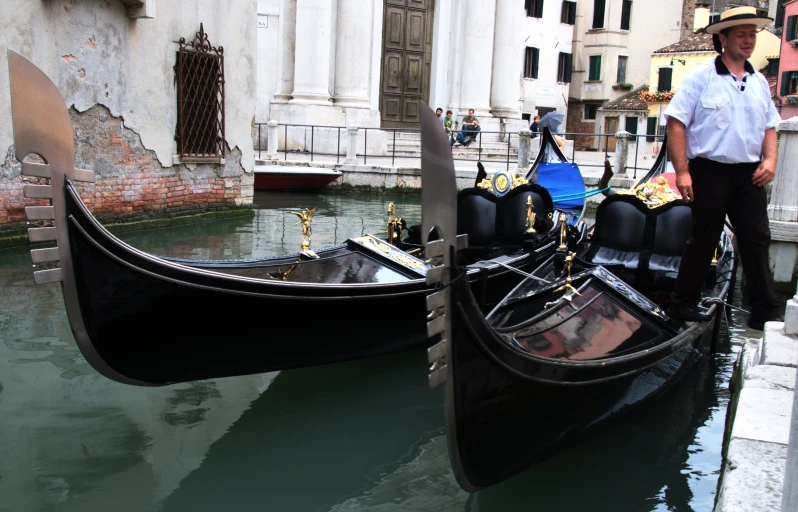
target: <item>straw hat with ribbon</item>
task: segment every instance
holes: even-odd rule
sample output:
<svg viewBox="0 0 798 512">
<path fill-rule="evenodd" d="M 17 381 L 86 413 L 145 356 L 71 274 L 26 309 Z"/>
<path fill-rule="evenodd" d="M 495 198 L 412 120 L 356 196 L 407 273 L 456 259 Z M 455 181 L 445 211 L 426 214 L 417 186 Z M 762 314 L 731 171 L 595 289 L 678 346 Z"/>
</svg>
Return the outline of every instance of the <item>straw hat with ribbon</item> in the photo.
<svg viewBox="0 0 798 512">
<path fill-rule="evenodd" d="M 774 20 L 768 17 L 758 16 L 756 8 L 748 6 L 741 6 L 728 9 L 721 14 L 719 20 L 706 26 L 706 31 L 713 35 L 714 48 L 718 53 L 722 53 L 722 47 L 718 35 L 722 30 L 740 25 L 753 25 L 760 29 L 765 27 Z"/>
</svg>

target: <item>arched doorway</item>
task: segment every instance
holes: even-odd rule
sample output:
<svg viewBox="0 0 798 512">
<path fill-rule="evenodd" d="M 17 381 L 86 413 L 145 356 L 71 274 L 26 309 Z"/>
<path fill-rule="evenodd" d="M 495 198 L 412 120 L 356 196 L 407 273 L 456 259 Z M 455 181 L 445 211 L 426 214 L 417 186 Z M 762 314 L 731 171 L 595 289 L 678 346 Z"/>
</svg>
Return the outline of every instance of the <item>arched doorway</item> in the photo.
<svg viewBox="0 0 798 512">
<path fill-rule="evenodd" d="M 420 121 L 420 101 L 428 102 L 430 86 L 434 0 L 384 0 L 384 8 L 380 92 L 381 127 L 386 128 L 418 128 Z"/>
</svg>

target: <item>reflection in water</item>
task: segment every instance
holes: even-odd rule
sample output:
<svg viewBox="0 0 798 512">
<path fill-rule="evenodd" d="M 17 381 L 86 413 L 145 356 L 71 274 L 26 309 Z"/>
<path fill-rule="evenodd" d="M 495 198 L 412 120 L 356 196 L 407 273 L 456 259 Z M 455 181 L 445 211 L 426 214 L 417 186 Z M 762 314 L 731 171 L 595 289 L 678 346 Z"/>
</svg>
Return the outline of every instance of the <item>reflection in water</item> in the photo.
<svg viewBox="0 0 798 512">
<path fill-rule="evenodd" d="M 115 383 L 100 376 L 85 362 L 74 345 L 58 285 L 34 286 L 28 249 L 0 250 L 0 511 L 162 511 L 205 510 L 376 511 L 611 510 L 616 511 L 681 510 L 711 511 L 714 500 L 733 352 L 718 354 L 671 393 L 629 415 L 557 457 L 505 483 L 471 496 L 458 488 L 448 465 L 441 391 L 426 388 L 426 353 L 419 351 L 363 361 L 270 374 L 198 382 L 158 388 L 138 388 Z M 363 197 L 311 194 L 257 194 L 255 216 L 176 228 L 123 234 L 122 239 L 143 250 L 169 256 L 219 259 L 258 257 L 297 251 L 303 235 L 290 210 L 317 206 L 312 238 L 314 249 L 343 242 L 346 238 L 384 230 L 388 202 L 396 202 L 397 213 L 413 225 L 421 220 L 417 197 Z M 746 324 L 744 315 L 732 314 L 732 340 L 751 334 L 733 326 Z M 331 327 L 330 343 L 340 342 Z"/>
</svg>

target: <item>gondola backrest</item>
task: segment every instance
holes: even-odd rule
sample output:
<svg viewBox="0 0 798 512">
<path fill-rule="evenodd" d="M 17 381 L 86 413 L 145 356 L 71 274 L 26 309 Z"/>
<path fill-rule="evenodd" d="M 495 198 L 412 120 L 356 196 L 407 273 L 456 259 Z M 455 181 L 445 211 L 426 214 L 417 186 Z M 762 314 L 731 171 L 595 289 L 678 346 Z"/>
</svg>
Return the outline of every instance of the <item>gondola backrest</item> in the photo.
<svg viewBox="0 0 798 512">
<path fill-rule="evenodd" d="M 691 210 L 683 201 L 678 200 L 650 210 L 637 196 L 617 194 L 602 201 L 596 211 L 595 226 L 591 241 L 591 247 L 585 257 L 590 262 L 607 266 L 622 265 L 628 268 L 644 271 L 649 269 L 673 272 L 677 271 L 682 252 L 691 232 Z"/>
<path fill-rule="evenodd" d="M 527 209 L 527 198 L 531 196 L 535 214 L 545 216 L 553 213 L 554 209 L 551 197 L 546 189 L 536 184 L 526 184 L 517 187 L 505 196 L 499 197 L 482 188 L 471 188 L 462 190 L 458 195 L 458 234 L 468 233 L 470 247 L 487 245 L 494 242 L 520 242 L 526 229 Z"/>
</svg>

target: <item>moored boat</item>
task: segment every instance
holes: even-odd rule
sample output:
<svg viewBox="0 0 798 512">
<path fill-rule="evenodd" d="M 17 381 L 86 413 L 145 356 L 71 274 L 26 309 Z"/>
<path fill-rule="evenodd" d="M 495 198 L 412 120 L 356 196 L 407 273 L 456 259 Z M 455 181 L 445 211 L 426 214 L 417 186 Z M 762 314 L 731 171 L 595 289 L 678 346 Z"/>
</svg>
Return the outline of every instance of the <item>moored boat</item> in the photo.
<svg viewBox="0 0 798 512">
<path fill-rule="evenodd" d="M 711 316 L 710 321 L 685 323 L 669 318 L 666 312 L 684 243 L 690 234 L 690 208 L 675 195 L 666 193 L 662 181 L 641 185 L 632 193 L 616 193 L 599 204 L 593 227 L 561 225 L 562 233 L 557 252 L 514 289 L 487 315 L 481 312 L 453 257 L 433 261 L 436 288 L 428 299 L 430 335 L 442 338 L 429 349 L 430 386 L 445 383 L 445 408 L 450 459 L 459 485 L 469 492 L 501 482 L 582 439 L 593 430 L 674 387 L 710 349 L 730 289 L 735 262 L 731 240 L 724 234 L 719 242 L 716 259 L 706 278 L 703 303 Z M 435 230 L 440 238 L 428 244 L 445 256 L 463 245 L 447 222 L 457 213 L 443 214 L 440 205 L 422 202 L 425 231 Z"/>
<path fill-rule="evenodd" d="M 309 235 L 313 209 L 298 213 L 305 235 L 300 253 L 252 260 L 215 261 L 172 259 L 145 253 L 116 238 L 93 216 L 81 199 L 75 182 L 94 182 L 94 172 L 74 168 L 74 142 L 72 126 L 61 95 L 46 75 L 19 54 L 8 51 L 15 148 L 24 175 L 50 179 L 48 185 L 25 185 L 25 197 L 50 199 L 51 206 L 26 207 L 27 218 L 53 224 L 29 229 L 29 238 L 35 242 L 55 241 L 55 246 L 31 251 L 33 262 L 51 267 L 33 272 L 37 284 L 60 282 L 72 332 L 83 355 L 97 371 L 114 380 L 137 385 L 154 385 L 288 369 L 375 356 L 428 344 L 423 316 L 428 268 L 424 254 L 412 253 L 375 236 L 365 235 L 335 246 L 311 251 Z M 462 259 L 469 281 L 486 310 L 496 304 L 517 282 L 555 250 L 559 214 L 553 210 L 544 188 L 529 184 L 514 190 L 511 183 L 497 179 L 506 196 L 487 201 L 493 207 L 479 210 L 495 217 L 494 227 L 484 226 L 484 215 L 463 220 L 464 232 L 487 229 L 484 245 Z M 47 164 L 34 164 L 23 160 L 30 154 L 40 155 Z M 430 179 L 424 186 L 434 192 L 434 180 Z"/>
<path fill-rule="evenodd" d="M 293 166 L 269 165 L 256 165 L 253 172 L 254 176 L 254 190 L 312 190 L 326 186 L 342 176 L 343 172 L 333 169 Z"/>
</svg>

